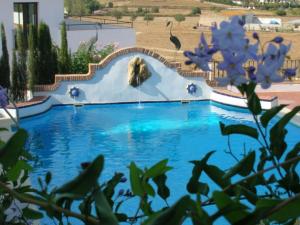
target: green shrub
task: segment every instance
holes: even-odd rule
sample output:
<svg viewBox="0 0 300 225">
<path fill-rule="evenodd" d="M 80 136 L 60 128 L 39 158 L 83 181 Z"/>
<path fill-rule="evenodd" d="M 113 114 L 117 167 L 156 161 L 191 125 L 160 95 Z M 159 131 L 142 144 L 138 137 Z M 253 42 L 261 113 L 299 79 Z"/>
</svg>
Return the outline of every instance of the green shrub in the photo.
<svg viewBox="0 0 300 225">
<path fill-rule="evenodd" d="M 159 7 L 157 6 L 155 6 L 151 8 L 151 12 L 154 13 L 159 13 Z"/>
<path fill-rule="evenodd" d="M 112 2 L 108 2 L 108 6 L 107 4 L 108 8 L 113 8 L 113 6 L 114 6 Z"/>
<path fill-rule="evenodd" d="M 286 16 L 287 13 L 286 12 L 284 9 L 279 9 L 276 11 L 276 15 L 281 16 Z"/>
<path fill-rule="evenodd" d="M 123 13 L 121 11 L 117 10 L 113 10 L 112 12 L 112 16 L 116 18 L 117 21 L 123 17 Z"/>
<path fill-rule="evenodd" d="M 104 58 L 115 50 L 115 46 L 113 45 L 108 45 L 103 48 L 99 50 L 96 47 L 96 39 L 91 39 L 90 41 L 81 43 L 76 52 L 72 54 L 72 61 L 71 59 L 72 65 L 72 73 L 79 74 L 83 74 L 88 72 L 88 64 L 91 63 L 99 63 L 100 60 Z"/>
<path fill-rule="evenodd" d="M 154 20 L 154 16 L 150 14 L 146 14 L 144 17 L 144 19 L 147 23 L 147 26 L 149 22 Z"/>
<path fill-rule="evenodd" d="M 201 9 L 198 7 L 193 7 L 191 11 L 192 16 L 193 15 L 196 15 L 201 14 Z"/>
<path fill-rule="evenodd" d="M 138 7 L 136 12 L 138 13 L 142 13 L 144 11 L 142 7 Z"/>
<path fill-rule="evenodd" d="M 185 16 L 181 14 L 176 14 L 174 17 L 176 21 L 180 24 L 181 22 L 185 21 Z"/>
</svg>

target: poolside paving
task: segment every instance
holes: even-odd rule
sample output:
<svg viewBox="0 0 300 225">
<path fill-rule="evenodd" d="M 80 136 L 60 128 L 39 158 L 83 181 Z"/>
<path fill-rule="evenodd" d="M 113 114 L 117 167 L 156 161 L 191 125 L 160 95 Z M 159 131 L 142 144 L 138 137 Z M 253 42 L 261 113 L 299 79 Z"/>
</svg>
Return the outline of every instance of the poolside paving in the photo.
<svg viewBox="0 0 300 225">
<path fill-rule="evenodd" d="M 34 97 L 30 100 L 29 101 L 16 103 L 16 106 L 19 107 L 23 107 L 37 104 L 42 102 L 48 98 L 48 96 L 36 96 Z M 15 107 L 11 104 L 6 108 L 13 108 Z"/>
<path fill-rule="evenodd" d="M 285 104 L 289 105 L 286 107 L 289 109 L 295 108 L 293 107 L 300 105 L 300 89 L 299 91 L 295 91 L 289 92 L 290 91 L 272 92 L 273 91 L 268 92 L 258 93 L 258 95 L 260 99 L 269 100 L 273 99 L 275 97 L 279 98 L 278 99 L 279 104 Z M 239 93 L 235 92 L 222 88 L 216 88 L 215 90 L 218 92 L 224 93 L 224 94 L 233 96 L 237 97 L 241 97 L 243 96 Z"/>
</svg>

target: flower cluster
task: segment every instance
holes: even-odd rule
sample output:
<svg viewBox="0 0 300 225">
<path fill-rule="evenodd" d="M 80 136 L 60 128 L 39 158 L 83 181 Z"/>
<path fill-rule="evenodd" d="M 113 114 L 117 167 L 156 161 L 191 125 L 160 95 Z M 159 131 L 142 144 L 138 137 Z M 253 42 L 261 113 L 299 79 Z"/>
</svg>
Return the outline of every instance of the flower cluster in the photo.
<svg viewBox="0 0 300 225">
<path fill-rule="evenodd" d="M 281 69 L 288 52 L 290 50 L 291 44 L 284 44 L 283 38 L 279 36 L 266 43 L 266 46 L 262 45 L 259 36 L 255 31 L 253 34 L 253 41 L 251 42 L 246 36 L 245 29 L 243 28 L 244 24 L 240 17 L 237 16 L 232 18 L 230 22 L 224 21 L 222 22 L 219 27 L 215 26 L 212 27 L 212 40 L 209 46 L 203 34 L 201 36 L 199 45 L 195 50 L 195 52 L 185 51 L 184 54 L 188 59 L 185 64 L 195 64 L 204 71 L 210 71 L 210 63 L 212 62 L 213 56 L 218 52 L 222 55 L 223 61 L 218 64 L 218 69 L 226 71 L 227 76 L 217 80 L 220 86 L 233 85 L 237 86 L 252 81 L 260 84 L 262 88 L 269 88 L 273 82 L 280 82 L 287 78 L 292 77 L 296 75 L 296 68 Z M 250 60 L 256 61 L 256 66 L 246 67 L 246 63 Z M 265 46 L 267 50 L 263 50 Z"/>
</svg>

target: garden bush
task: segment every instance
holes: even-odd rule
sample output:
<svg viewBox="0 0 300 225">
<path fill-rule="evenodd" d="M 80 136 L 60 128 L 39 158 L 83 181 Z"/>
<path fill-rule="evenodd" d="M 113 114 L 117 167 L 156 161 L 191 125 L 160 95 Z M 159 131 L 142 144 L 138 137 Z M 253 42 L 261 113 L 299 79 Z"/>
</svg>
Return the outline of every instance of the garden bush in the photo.
<svg viewBox="0 0 300 225">
<path fill-rule="evenodd" d="M 287 13 L 286 12 L 284 9 L 279 9 L 276 11 L 276 15 L 281 16 L 286 16 Z"/>
<path fill-rule="evenodd" d="M 193 7 L 191 11 L 192 16 L 193 15 L 196 15 L 201 14 L 201 9 L 198 7 Z"/>
</svg>

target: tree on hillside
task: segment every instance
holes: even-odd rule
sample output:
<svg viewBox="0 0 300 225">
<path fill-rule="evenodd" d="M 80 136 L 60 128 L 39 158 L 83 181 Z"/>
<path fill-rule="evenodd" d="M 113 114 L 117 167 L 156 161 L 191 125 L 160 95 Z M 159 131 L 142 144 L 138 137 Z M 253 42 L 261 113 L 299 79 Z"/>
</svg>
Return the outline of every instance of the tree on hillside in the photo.
<svg viewBox="0 0 300 225">
<path fill-rule="evenodd" d="M 25 35 L 22 28 L 20 26 L 17 30 L 17 58 L 18 62 L 17 65 L 18 71 L 18 75 L 19 75 L 17 79 L 18 79 L 19 93 L 18 98 L 19 96 L 19 101 L 24 101 L 25 99 L 25 93 L 27 89 L 27 47 L 26 49 L 27 44 L 25 40 Z"/>
<path fill-rule="evenodd" d="M 144 19 L 147 23 L 147 26 L 149 22 L 154 20 L 154 16 L 150 14 L 146 14 L 144 17 Z"/>
<path fill-rule="evenodd" d="M 176 14 L 174 17 L 175 19 L 178 23 L 179 24 L 184 21 L 185 21 L 185 16 L 181 14 Z"/>
<path fill-rule="evenodd" d="M 64 21 L 61 26 L 61 44 L 59 52 L 58 60 L 59 62 L 58 67 L 59 73 L 63 74 L 71 72 L 70 71 L 70 67 L 71 65 L 69 52 L 68 47 L 68 43 L 67 36 L 66 25 Z"/>
<path fill-rule="evenodd" d="M 84 0 L 86 1 L 85 4 L 86 7 L 89 14 L 91 14 L 96 10 L 100 9 L 101 5 L 100 5 L 99 1 L 95 0 Z"/>
<path fill-rule="evenodd" d="M 196 15 L 201 14 L 201 9 L 198 7 L 193 7 L 191 13 L 192 15 Z"/>
<path fill-rule="evenodd" d="M 123 16 L 122 12 L 117 10 L 113 10 L 112 12 L 112 16 L 116 18 L 117 21 L 119 21 Z"/>
<path fill-rule="evenodd" d="M 89 10 L 88 11 L 87 4 L 87 0 L 65 0 L 65 6 L 67 10 L 69 15 L 75 16 L 79 16 L 81 19 L 81 16 L 83 16 L 87 14 Z"/>
<path fill-rule="evenodd" d="M 53 58 L 52 42 L 50 33 L 49 28 L 46 24 L 42 22 L 39 26 L 38 37 L 39 62 L 39 69 L 37 83 L 40 84 L 50 84 L 54 82 L 54 76 L 56 71 L 57 65 L 55 65 L 55 61 Z"/>
<path fill-rule="evenodd" d="M 9 57 L 6 38 L 5 29 L 3 24 L 1 24 L 1 28 L 0 32 L 1 34 L 2 52 L 0 59 L 0 85 L 4 88 L 10 88 L 10 72 Z"/>
<path fill-rule="evenodd" d="M 134 14 L 131 14 L 130 18 L 131 22 L 133 22 L 137 19 L 138 15 L 136 13 L 132 13 Z"/>
<path fill-rule="evenodd" d="M 28 79 L 27 83 L 29 90 L 33 91 L 34 87 L 35 84 L 38 77 L 39 66 L 38 57 L 38 48 L 37 50 L 38 44 L 37 29 L 35 26 L 31 25 L 29 28 L 28 51 L 29 49 L 28 62 Z"/>
</svg>

